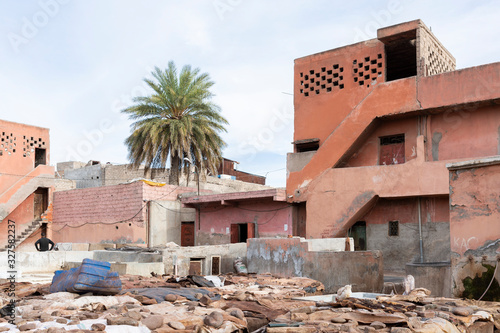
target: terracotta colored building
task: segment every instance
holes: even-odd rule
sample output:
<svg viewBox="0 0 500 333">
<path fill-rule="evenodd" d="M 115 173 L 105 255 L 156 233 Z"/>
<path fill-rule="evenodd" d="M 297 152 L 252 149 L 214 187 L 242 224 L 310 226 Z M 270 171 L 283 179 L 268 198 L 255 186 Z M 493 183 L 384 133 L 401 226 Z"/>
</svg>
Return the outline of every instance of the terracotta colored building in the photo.
<svg viewBox="0 0 500 333">
<path fill-rule="evenodd" d="M 51 196 L 54 189 L 54 168 L 49 165 L 50 153 L 49 130 L 44 128 L 0 120 L 0 247 L 3 251 L 8 244 L 9 234 L 9 225 L 15 225 L 16 246 L 32 244 L 40 237 L 40 230 L 47 230 L 47 224 L 50 220 L 50 212 Z"/>
<path fill-rule="evenodd" d="M 182 245 L 210 245 L 245 242 L 251 238 L 276 237 L 287 237 L 293 234 L 294 207 L 286 202 L 285 191 L 281 189 L 271 189 L 267 190 L 218 194 L 181 198 L 183 206 L 196 208 L 196 222 L 192 225 L 195 237 L 192 243 Z"/>
<path fill-rule="evenodd" d="M 447 164 L 500 155 L 500 62 L 456 71 L 455 59 L 420 20 L 379 29 L 374 39 L 296 59 L 294 73 L 294 152 L 288 155 L 287 197 L 305 218 L 298 221 L 296 234 L 309 238 L 341 237 L 350 234 L 355 238 L 357 250 L 383 250 L 386 271 L 403 271 L 407 262 L 448 262 L 452 255 L 461 258 L 473 251 L 476 256 L 491 248 L 499 254 L 500 225 L 498 213 L 499 198 L 480 186 L 469 187 L 470 181 L 455 183 L 453 173 L 460 179 L 467 176 L 459 171 L 448 171 Z M 469 196 L 467 209 L 476 209 L 485 195 L 491 202 L 491 215 L 478 217 L 479 223 L 464 222 L 462 210 L 454 206 L 453 200 L 463 200 L 462 195 Z M 493 184 L 500 176 L 496 167 L 489 165 L 481 175 L 481 184 Z M 495 266 L 496 258 L 490 254 L 486 258 Z M 468 170 L 476 170 L 473 163 Z M 470 202 L 475 195 L 477 202 Z"/>
<path fill-rule="evenodd" d="M 236 169 L 235 165 L 239 164 L 239 162 L 235 161 L 225 158 L 223 158 L 221 164 L 218 169 L 218 176 L 221 177 L 228 176 L 232 176 L 236 180 L 263 185 L 265 184 L 266 177 L 261 176 L 241 171 Z"/>
</svg>

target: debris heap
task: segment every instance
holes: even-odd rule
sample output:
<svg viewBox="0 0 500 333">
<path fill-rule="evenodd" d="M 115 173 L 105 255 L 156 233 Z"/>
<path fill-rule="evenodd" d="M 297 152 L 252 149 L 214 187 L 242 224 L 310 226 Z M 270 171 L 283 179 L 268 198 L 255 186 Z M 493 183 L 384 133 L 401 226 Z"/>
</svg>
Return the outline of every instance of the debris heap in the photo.
<svg viewBox="0 0 500 333">
<path fill-rule="evenodd" d="M 190 276 L 183 278 L 168 276 L 156 276 L 148 278 L 136 276 L 121 276 L 122 294 L 111 296 L 99 296 L 89 293 L 81 295 L 67 292 L 49 293 L 50 284 L 40 285 L 25 283 L 16 283 L 16 309 L 15 326 L 8 323 L 6 318 L 0 318 L 0 331 L 44 332 L 48 333 L 105 331 L 109 333 L 186 332 L 378 332 L 490 332 L 500 331 L 500 303 L 429 297 L 430 291 L 419 288 L 414 290 L 408 295 L 380 296 L 376 299 L 348 297 L 337 301 L 332 296 L 328 302 L 296 299 L 306 296 L 323 295 L 324 287 L 320 282 L 306 278 L 278 278 L 269 274 L 240 276 L 230 274 L 214 277 Z M 3 309 L 8 303 L 8 284 L 0 285 L 0 305 Z M 0 309 L 0 316 L 4 316 Z"/>
</svg>

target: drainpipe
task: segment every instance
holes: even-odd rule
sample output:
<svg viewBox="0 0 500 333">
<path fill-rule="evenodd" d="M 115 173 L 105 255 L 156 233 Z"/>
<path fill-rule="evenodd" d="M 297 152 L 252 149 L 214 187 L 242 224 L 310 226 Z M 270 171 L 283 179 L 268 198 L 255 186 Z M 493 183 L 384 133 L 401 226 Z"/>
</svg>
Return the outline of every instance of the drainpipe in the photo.
<svg viewBox="0 0 500 333">
<path fill-rule="evenodd" d="M 151 247 L 150 238 L 151 240 L 150 229 L 150 201 L 147 201 L 146 204 L 146 217 L 145 221 L 146 227 L 146 243 L 148 248 Z"/>
<path fill-rule="evenodd" d="M 421 199 L 422 198 L 418 197 L 417 205 L 418 213 L 419 235 L 419 239 L 420 253 L 420 262 L 422 263 L 424 262 L 423 247 L 422 228 L 421 208 Z"/>
</svg>

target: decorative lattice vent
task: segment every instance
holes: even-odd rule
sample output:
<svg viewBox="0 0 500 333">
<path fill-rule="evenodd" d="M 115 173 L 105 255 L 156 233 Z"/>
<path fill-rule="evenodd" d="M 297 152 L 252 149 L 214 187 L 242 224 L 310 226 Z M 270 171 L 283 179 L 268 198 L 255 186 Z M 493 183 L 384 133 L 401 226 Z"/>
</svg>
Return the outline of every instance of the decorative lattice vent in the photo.
<svg viewBox="0 0 500 333">
<path fill-rule="evenodd" d="M 378 54 L 377 56 L 373 57 L 368 56 L 360 60 L 353 60 L 353 72 L 354 82 L 362 86 L 370 87 L 370 85 L 376 85 L 378 78 L 382 78 L 383 68 L 383 60 L 382 54 Z"/>
<path fill-rule="evenodd" d="M 443 56 L 443 51 L 440 49 L 431 49 L 431 47 L 428 47 L 427 59 L 428 65 L 428 75 L 433 75 L 451 71 L 453 71 L 455 67 L 453 63 L 451 63 L 448 59 Z"/>
<path fill-rule="evenodd" d="M 30 156 L 35 150 L 35 148 L 46 148 L 46 143 L 40 138 L 23 136 L 23 156 L 26 157 Z"/>
<path fill-rule="evenodd" d="M 344 68 L 338 64 L 334 64 L 329 67 L 322 67 L 316 70 L 312 69 L 307 72 L 300 72 L 300 93 L 306 96 L 317 95 L 321 93 L 327 93 L 344 88 L 343 77 Z"/>
<path fill-rule="evenodd" d="M 13 133 L 4 132 L 0 132 L 0 156 L 7 154 L 9 155 L 16 152 L 17 140 L 17 139 L 14 135 L 13 137 Z"/>
</svg>

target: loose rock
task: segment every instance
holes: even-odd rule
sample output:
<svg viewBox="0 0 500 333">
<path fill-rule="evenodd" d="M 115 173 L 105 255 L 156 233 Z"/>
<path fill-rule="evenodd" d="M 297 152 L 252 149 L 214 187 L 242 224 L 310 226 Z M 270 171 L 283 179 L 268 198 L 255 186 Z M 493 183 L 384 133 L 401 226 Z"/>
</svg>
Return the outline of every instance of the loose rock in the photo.
<svg viewBox="0 0 500 333">
<path fill-rule="evenodd" d="M 149 328 L 150 330 L 154 330 L 162 326 L 163 324 L 163 317 L 160 315 L 152 315 L 150 316 L 145 318 L 141 320 L 142 324 L 143 324 Z"/>
<path fill-rule="evenodd" d="M 213 311 L 213 312 L 206 316 L 204 320 L 204 323 L 209 326 L 216 328 L 218 328 L 222 325 L 224 320 L 222 314 L 216 311 Z"/>
<path fill-rule="evenodd" d="M 91 329 L 93 331 L 104 331 L 106 327 L 106 325 L 99 323 L 94 323 L 96 324 L 92 324 Z"/>
<path fill-rule="evenodd" d="M 172 321 L 167 324 L 172 328 L 176 330 L 184 330 L 187 328 L 180 322 L 176 321 Z"/>
<path fill-rule="evenodd" d="M 36 329 L 36 324 L 34 323 L 27 323 L 29 324 L 24 324 L 18 327 L 19 330 L 21 331 L 25 331 L 32 330 Z"/>
<path fill-rule="evenodd" d="M 175 302 L 177 300 L 177 296 L 173 294 L 168 294 L 165 296 L 165 300 L 171 302 Z"/>
</svg>

